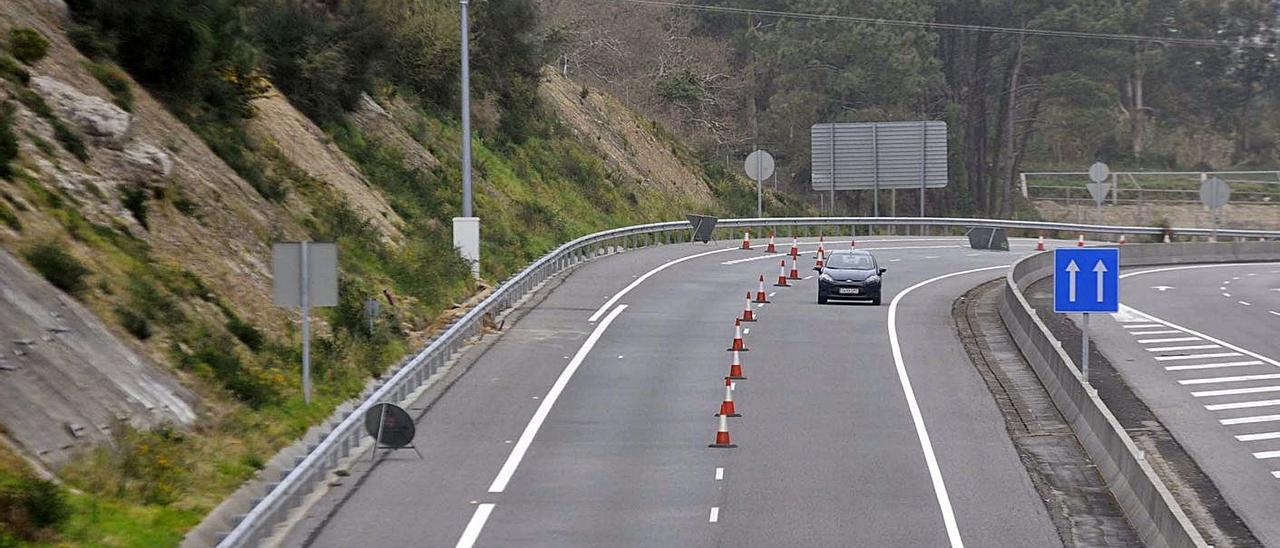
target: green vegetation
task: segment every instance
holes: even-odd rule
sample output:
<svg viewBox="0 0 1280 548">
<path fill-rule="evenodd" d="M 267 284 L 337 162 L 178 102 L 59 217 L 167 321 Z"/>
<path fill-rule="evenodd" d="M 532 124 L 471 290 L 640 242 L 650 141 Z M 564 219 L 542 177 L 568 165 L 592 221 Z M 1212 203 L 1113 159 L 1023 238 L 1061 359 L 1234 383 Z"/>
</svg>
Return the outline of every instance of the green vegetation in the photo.
<svg viewBox="0 0 1280 548">
<path fill-rule="evenodd" d="M 9 49 L 15 58 L 27 64 L 32 64 L 43 58 L 48 51 L 49 43 L 47 39 L 36 30 L 29 28 L 12 28 L 9 33 Z"/>
<path fill-rule="evenodd" d="M 38 273 L 55 286 L 70 294 L 79 296 L 88 288 L 85 278 L 90 274 L 90 270 L 81 262 L 77 258 L 66 252 L 60 243 L 53 241 L 49 241 L 34 245 L 22 254 Z"/>
<path fill-rule="evenodd" d="M 134 97 L 126 74 L 118 67 L 113 64 L 90 61 L 84 61 L 83 65 L 108 91 L 112 95 L 113 103 L 128 112 L 133 112 L 134 103 Z"/>
<path fill-rule="evenodd" d="M 0 105 L 0 178 L 8 179 L 12 173 L 10 163 L 17 158 L 19 151 L 17 136 L 14 132 L 13 127 L 14 106 L 7 101 L 2 101 Z"/>
<path fill-rule="evenodd" d="M 120 191 L 121 195 L 121 204 L 126 210 L 130 212 L 137 222 L 145 229 L 149 229 L 149 224 L 147 219 L 149 195 L 147 189 L 140 185 L 134 184 L 129 184 L 121 187 Z"/>
</svg>

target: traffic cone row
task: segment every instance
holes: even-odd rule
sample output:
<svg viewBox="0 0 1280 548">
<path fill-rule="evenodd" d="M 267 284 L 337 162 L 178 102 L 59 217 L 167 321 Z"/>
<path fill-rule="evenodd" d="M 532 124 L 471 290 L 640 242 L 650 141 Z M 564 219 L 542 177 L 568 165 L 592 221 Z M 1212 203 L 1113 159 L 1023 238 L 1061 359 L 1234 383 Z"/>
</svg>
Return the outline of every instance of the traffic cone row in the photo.
<svg viewBox="0 0 1280 548">
<path fill-rule="evenodd" d="M 1081 234 L 1078 236 L 1077 247 L 1085 247 L 1085 241 L 1084 236 L 1085 235 Z"/>
<path fill-rule="evenodd" d="M 776 253 L 775 238 L 775 233 L 771 232 L 770 235 L 768 244 L 765 253 Z"/>
<path fill-rule="evenodd" d="M 743 316 L 739 321 L 746 322 L 756 322 L 754 312 L 751 306 L 752 302 L 751 296 L 751 292 L 747 290 L 746 299 L 746 305 L 744 309 Z"/>
<path fill-rule="evenodd" d="M 1125 234 L 1121 234 L 1118 243 L 1118 245 L 1124 245 L 1127 243 L 1127 239 Z"/>
<path fill-rule="evenodd" d="M 790 249 L 789 253 L 793 258 L 797 257 L 799 253 L 798 246 L 798 238 L 793 236 L 793 242 Z"/>
<path fill-rule="evenodd" d="M 735 334 L 730 346 L 726 351 L 739 352 L 745 352 L 750 350 L 745 345 L 742 335 L 741 319 L 735 319 Z"/>
<path fill-rule="evenodd" d="M 802 278 L 800 278 L 797 266 L 797 258 L 793 255 L 791 258 L 791 266 L 788 278 L 792 280 L 798 280 Z"/>
<path fill-rule="evenodd" d="M 774 285 L 777 287 L 790 287 L 788 280 L 786 268 L 786 263 L 783 259 L 780 263 L 780 268 L 778 277 L 777 281 Z"/>
<path fill-rule="evenodd" d="M 819 247 L 814 267 L 813 270 L 820 270 L 824 267 L 825 251 L 820 247 Z"/>
<path fill-rule="evenodd" d="M 1044 242 L 1044 238 L 1042 234 L 1038 236 L 1037 244 L 1035 250 L 1038 251 L 1044 251 L 1046 250 Z"/>
<path fill-rule="evenodd" d="M 750 237 L 750 231 L 744 231 L 744 234 L 741 249 L 746 250 L 751 250 Z"/>
<path fill-rule="evenodd" d="M 763 274 L 759 278 L 759 288 L 756 294 L 755 303 L 768 303 L 767 297 L 766 295 Z"/>
</svg>

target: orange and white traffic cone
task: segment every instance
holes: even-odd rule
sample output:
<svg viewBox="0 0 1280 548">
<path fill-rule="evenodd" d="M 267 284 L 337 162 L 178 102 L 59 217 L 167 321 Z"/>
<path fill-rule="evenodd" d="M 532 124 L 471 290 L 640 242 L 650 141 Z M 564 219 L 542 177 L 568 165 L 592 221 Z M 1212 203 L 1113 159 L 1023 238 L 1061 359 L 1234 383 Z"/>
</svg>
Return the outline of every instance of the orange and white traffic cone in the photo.
<svg viewBox="0 0 1280 548">
<path fill-rule="evenodd" d="M 790 287 L 790 284 L 788 282 L 785 259 L 780 262 L 780 268 L 777 282 L 774 285 L 778 287 Z"/>
<path fill-rule="evenodd" d="M 737 448 L 736 444 L 731 443 L 728 427 L 727 415 L 719 415 L 719 425 L 717 433 L 716 432 L 715 442 L 708 446 L 712 448 Z"/>
<path fill-rule="evenodd" d="M 824 253 L 825 249 L 824 248 L 824 236 L 820 236 L 819 239 L 817 251 L 817 255 L 820 256 Z"/>
<path fill-rule="evenodd" d="M 726 351 L 734 351 L 743 352 L 750 351 L 745 346 L 742 336 L 741 320 L 735 319 L 735 335 L 731 345 Z"/>
<path fill-rule="evenodd" d="M 744 234 L 741 249 L 746 250 L 751 250 L 750 237 L 750 231 L 744 231 Z"/>
<path fill-rule="evenodd" d="M 850 248 L 856 248 L 856 233 L 855 235 L 851 235 L 850 246 Z"/>
<path fill-rule="evenodd" d="M 765 251 L 767 253 L 776 253 L 775 238 L 775 233 L 771 232 L 770 234 L 769 241 L 767 247 Z"/>
<path fill-rule="evenodd" d="M 825 253 L 823 249 L 819 248 L 814 268 L 812 269 L 816 270 L 821 270 L 824 266 Z"/>
<path fill-rule="evenodd" d="M 797 259 L 794 255 L 791 258 L 791 268 L 789 273 L 788 278 L 792 280 L 797 280 L 801 279 L 798 272 L 797 263 Z"/>
<path fill-rule="evenodd" d="M 742 322 L 755 322 L 756 320 L 753 310 L 751 306 L 752 302 L 751 296 L 751 292 L 747 290 L 746 299 L 746 305 L 744 309 L 743 316 L 741 319 Z"/>
<path fill-rule="evenodd" d="M 745 380 L 746 378 L 743 372 L 743 367 L 740 361 L 740 353 L 735 351 L 733 355 L 733 360 L 730 367 L 730 371 L 727 379 L 738 380 Z"/>
<path fill-rule="evenodd" d="M 1045 251 L 1046 249 L 1044 243 L 1044 238 L 1042 234 L 1038 236 L 1037 244 L 1035 250 L 1038 251 Z"/>
<path fill-rule="evenodd" d="M 1085 247 L 1085 240 L 1083 234 L 1078 235 L 1077 247 Z"/>
<path fill-rule="evenodd" d="M 1127 239 L 1125 234 L 1121 234 L 1118 243 L 1118 245 L 1124 245 L 1127 243 Z"/>
<path fill-rule="evenodd" d="M 754 303 L 767 303 L 769 302 L 766 295 L 765 290 L 763 275 L 759 276 L 759 288 L 756 294 Z"/>
<path fill-rule="evenodd" d="M 789 253 L 793 258 L 798 256 L 799 252 L 798 247 L 798 238 L 793 236 L 793 242 L 790 249 Z"/>
<path fill-rule="evenodd" d="M 736 412 L 732 394 L 732 385 L 733 381 L 727 377 L 725 379 L 725 387 L 724 398 L 721 404 L 719 412 L 714 416 L 725 417 L 741 417 L 740 413 Z"/>
</svg>

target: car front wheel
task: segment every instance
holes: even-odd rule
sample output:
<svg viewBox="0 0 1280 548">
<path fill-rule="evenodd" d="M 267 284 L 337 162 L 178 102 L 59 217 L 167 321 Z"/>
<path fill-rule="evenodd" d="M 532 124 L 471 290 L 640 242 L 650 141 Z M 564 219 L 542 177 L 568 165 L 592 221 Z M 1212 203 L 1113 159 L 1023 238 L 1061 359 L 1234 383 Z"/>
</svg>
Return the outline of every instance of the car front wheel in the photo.
<svg viewBox="0 0 1280 548">
<path fill-rule="evenodd" d="M 828 298 L 820 293 L 819 292 L 817 299 L 818 304 L 825 304 L 828 302 Z"/>
</svg>

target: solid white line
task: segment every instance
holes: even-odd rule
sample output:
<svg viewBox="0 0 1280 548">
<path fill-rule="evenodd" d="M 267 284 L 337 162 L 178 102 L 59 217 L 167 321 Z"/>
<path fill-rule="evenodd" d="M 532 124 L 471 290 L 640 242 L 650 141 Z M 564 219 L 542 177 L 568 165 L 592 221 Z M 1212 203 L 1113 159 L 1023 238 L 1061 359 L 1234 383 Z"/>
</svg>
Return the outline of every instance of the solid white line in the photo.
<svg viewBox="0 0 1280 548">
<path fill-rule="evenodd" d="M 1275 392 L 1280 392 L 1280 386 L 1265 386 L 1261 387 L 1256 387 L 1232 389 L 1226 389 L 1205 391 L 1193 392 L 1190 394 L 1194 397 L 1208 397 L 1234 395 L 1262 393 Z"/>
<path fill-rule="evenodd" d="M 1185 332 L 1202 338 L 1230 349 L 1237 351 L 1235 355 L 1244 354 L 1263 361 L 1275 366 L 1280 367 L 1280 361 L 1264 356 L 1255 352 L 1250 351 L 1222 340 L 1151 315 L 1126 306 L 1129 312 L 1135 313 L 1149 318 L 1153 321 L 1159 322 L 1171 328 L 1178 329 Z M 1201 355 L 1201 357 L 1219 357 L 1212 355 Z M 1224 358 L 1231 354 L 1223 354 Z M 1169 358 L 1183 358 L 1181 357 L 1166 357 Z M 1156 357 L 1158 361 L 1162 357 Z"/>
<path fill-rule="evenodd" d="M 1245 442 L 1250 441 L 1258 441 L 1276 439 L 1280 439 L 1280 432 L 1268 432 L 1264 433 L 1260 433 L 1240 435 L 1236 435 L 1235 438 L 1239 441 Z"/>
<path fill-rule="evenodd" d="M 1280 421 L 1280 415 L 1265 415 L 1261 416 L 1254 416 L 1226 419 L 1218 421 L 1223 425 L 1229 425 L 1248 424 L 1264 422 L 1273 422 Z"/>
<path fill-rule="evenodd" d="M 719 512 L 719 507 L 711 507 L 710 511 L 709 520 L 710 523 L 714 523 L 718 522 Z"/>
<path fill-rule="evenodd" d="M 1160 343 L 1187 342 L 1202 340 L 1198 337 L 1177 337 L 1173 338 L 1143 339 L 1136 341 L 1141 344 Z"/>
<path fill-rule="evenodd" d="M 1276 478 L 1280 478 L 1280 471 L 1274 471 L 1270 473 Z"/>
<path fill-rule="evenodd" d="M 1170 371 L 1187 370 L 1195 370 L 1245 366 L 1262 365 L 1264 362 L 1257 360 L 1251 360 L 1247 361 L 1228 362 L 1218 363 L 1190 365 L 1171 366 L 1167 366 L 1163 369 Z"/>
<path fill-rule="evenodd" d="M 714 254 L 728 252 L 737 250 L 737 248 L 723 248 L 678 258 L 658 266 L 635 279 L 628 285 L 620 291 L 616 293 L 588 318 L 588 321 L 595 322 L 617 303 L 621 298 L 650 277 L 667 268 L 686 261 Z"/>
<path fill-rule="evenodd" d="M 1147 348 L 1146 350 L 1150 352 L 1168 352 L 1175 351 L 1198 350 L 1204 350 L 1208 349 L 1221 348 L 1221 346 L 1216 344 L 1207 344 L 1205 345 L 1173 346 L 1171 347 L 1161 347 Z"/>
<path fill-rule="evenodd" d="M 1126 329 L 1138 329 L 1166 327 L 1161 324 L 1154 324 L 1148 323 L 1142 324 L 1138 324 L 1122 324 L 1122 327 Z"/>
<path fill-rule="evenodd" d="M 1223 352 L 1221 353 L 1197 354 L 1193 355 L 1177 356 L 1155 356 L 1154 359 L 1158 361 L 1183 360 L 1208 358 L 1231 357 L 1243 355 L 1238 352 Z"/>
<path fill-rule="evenodd" d="M 1241 300 L 1237 302 L 1244 306 L 1251 306 L 1251 303 Z"/>
<path fill-rule="evenodd" d="M 538 407 L 503 466 L 489 488 L 489 493 L 499 493 L 503 492 L 545 419 L 569 381 L 591 350 L 613 321 L 628 307 L 624 304 L 613 309 L 593 331 L 564 369 Z"/>
<path fill-rule="evenodd" d="M 1154 335 L 1175 334 L 1182 333 L 1181 331 L 1175 330 L 1156 330 L 1152 331 L 1145 331 L 1137 332 L 1139 331 L 1130 332 L 1131 335 L 1138 336 Z"/>
<path fill-rule="evenodd" d="M 1210 411 L 1216 411 L 1242 409 L 1250 408 L 1275 406 L 1280 405 L 1280 400 L 1259 400 L 1255 401 L 1239 402 L 1222 404 L 1206 405 L 1205 408 Z"/>
<path fill-rule="evenodd" d="M 722 467 L 717 467 L 715 470 L 715 480 L 723 480 L 724 474 L 724 468 Z"/>
<path fill-rule="evenodd" d="M 1274 311 L 1269 310 L 1268 312 L 1273 315 L 1280 316 L 1280 312 Z"/>
<path fill-rule="evenodd" d="M 1241 382 L 1260 380 L 1269 380 L 1280 379 L 1280 374 L 1262 374 L 1258 375 L 1249 375 L 1225 377 L 1206 378 L 1190 379 L 1177 381 L 1183 385 L 1211 384 L 1216 383 Z"/>
<path fill-rule="evenodd" d="M 1280 458 L 1280 451 L 1268 451 L 1264 452 L 1256 452 L 1252 455 L 1257 459 L 1261 459 Z"/>
<path fill-rule="evenodd" d="M 456 545 L 456 548 L 470 548 L 474 545 L 486 522 L 495 506 L 496 505 L 492 503 L 479 504 Z"/>
<path fill-rule="evenodd" d="M 948 535 L 952 548 L 961 548 L 963 544 L 938 462 L 907 372 L 897 331 L 897 310 L 903 298 L 914 290 L 934 282 L 951 277 L 992 270 L 1009 268 L 1006 266 L 996 266 L 955 272 L 935 277 L 915 284 L 898 293 L 890 304 L 887 323 L 892 354 L 898 375 L 919 440 Z"/>
</svg>

